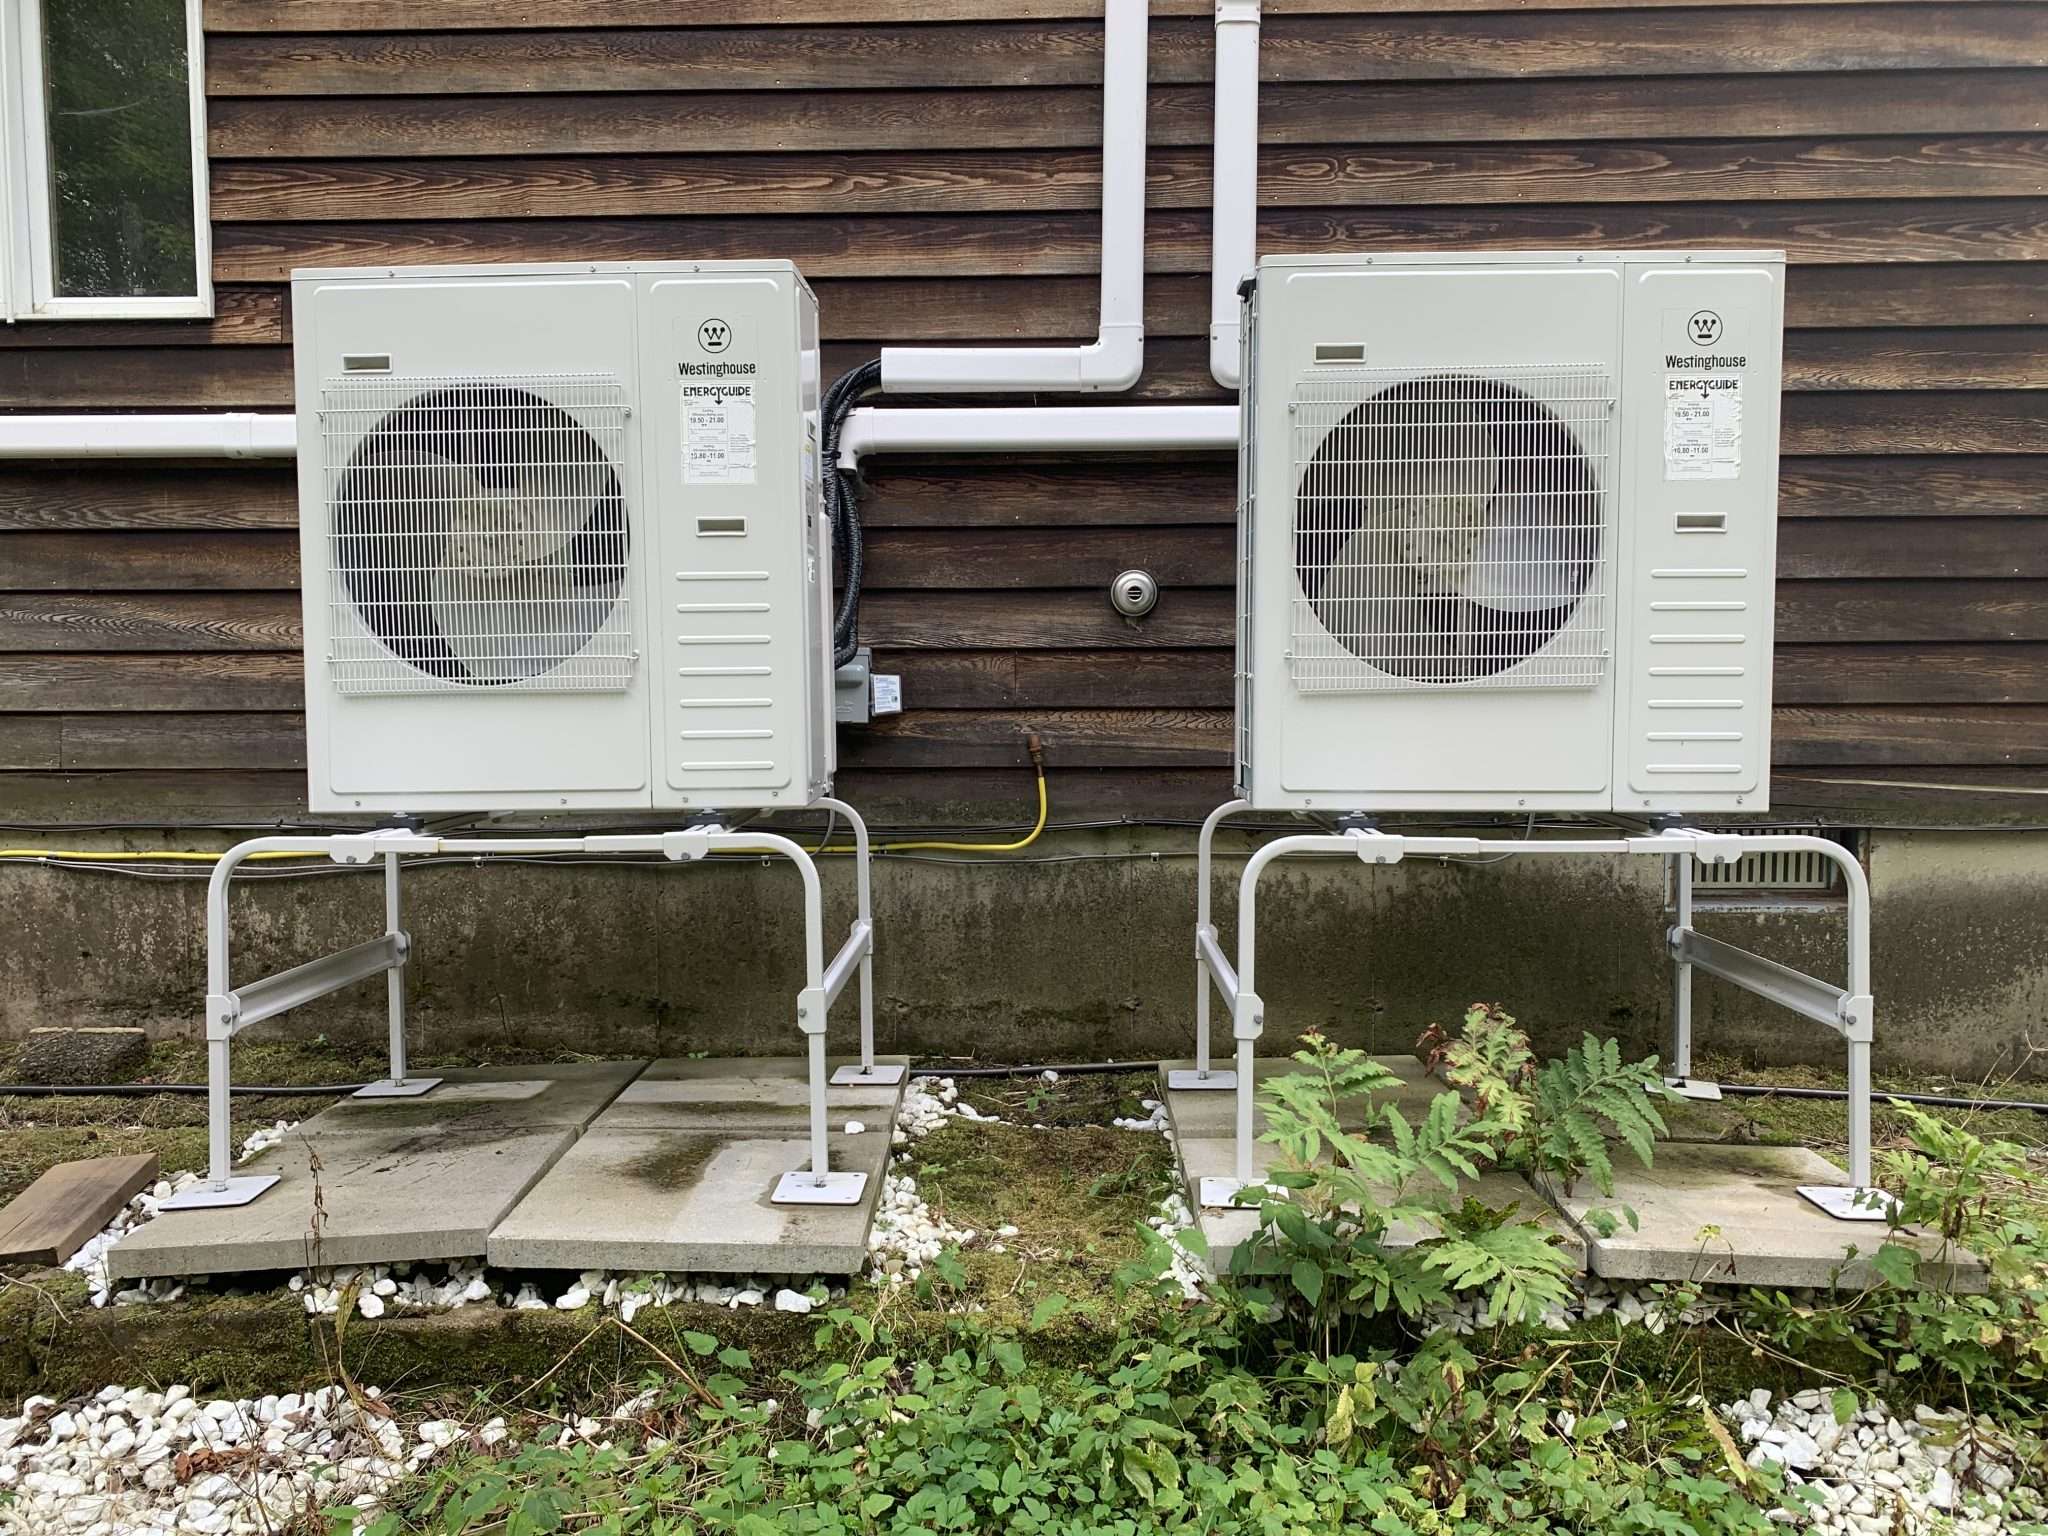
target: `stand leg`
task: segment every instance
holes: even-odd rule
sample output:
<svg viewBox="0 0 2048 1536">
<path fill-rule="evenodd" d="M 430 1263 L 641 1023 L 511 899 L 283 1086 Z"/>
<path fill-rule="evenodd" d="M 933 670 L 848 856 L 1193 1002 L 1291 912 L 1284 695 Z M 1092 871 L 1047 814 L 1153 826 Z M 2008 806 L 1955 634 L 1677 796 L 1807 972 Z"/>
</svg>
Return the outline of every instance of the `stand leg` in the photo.
<svg viewBox="0 0 2048 1536">
<path fill-rule="evenodd" d="M 785 853 L 796 864 L 804 884 L 806 984 L 797 1001 L 797 1025 L 806 1038 L 810 1167 L 782 1174 L 771 1195 L 772 1203 L 791 1205 L 858 1205 L 863 1197 L 868 1175 L 855 1171 L 830 1171 L 826 1106 L 826 1034 L 829 1003 L 824 979 L 822 894 L 815 864 L 808 852 L 785 838 L 767 835 L 758 839 Z M 864 844 L 865 830 L 855 816 L 857 842 Z M 850 808 L 831 803 L 849 816 Z"/>
<path fill-rule="evenodd" d="M 425 1094 L 441 1083 L 441 1078 L 409 1078 L 405 1034 L 405 991 L 404 970 L 402 964 L 387 971 L 387 1001 L 390 1069 L 387 1079 L 360 1088 L 352 1097 L 363 1098 L 415 1097 Z M 386 927 L 388 934 L 401 932 L 399 854 L 387 852 L 384 856 Z"/>
<path fill-rule="evenodd" d="M 1167 1071 L 1165 1084 L 1170 1091 L 1233 1091 L 1239 1075 L 1231 1070 L 1215 1071 L 1211 1068 L 1210 976 L 1200 948 L 1200 935 L 1211 931 L 1211 901 L 1214 836 L 1225 818 L 1249 808 L 1249 802 L 1237 798 L 1218 807 L 1205 820 L 1198 836 L 1198 897 L 1196 967 L 1196 1068 Z"/>
<path fill-rule="evenodd" d="M 1869 885 L 1861 867 L 1849 850 L 1829 844 L 1829 854 L 1843 874 L 1847 898 L 1849 976 L 1841 1031 L 1847 1040 L 1849 1177 L 1847 1186 L 1799 1187 L 1800 1195 L 1838 1219 L 1871 1222 L 1887 1221 L 1896 1208 L 1895 1198 L 1874 1186 L 1871 1147 L 1871 1058 L 1874 1035 L 1874 1004 L 1871 994 Z"/>
<path fill-rule="evenodd" d="M 1664 1079 L 1665 1087 L 1687 1099 L 1718 1102 L 1723 1096 L 1718 1083 L 1694 1080 L 1692 1073 L 1692 964 L 1674 959 L 1672 978 L 1672 1036 L 1668 1071 Z M 1693 916 L 1693 859 L 1689 854 L 1681 853 L 1669 856 L 1675 891 L 1676 929 L 1691 929 Z"/>
<path fill-rule="evenodd" d="M 836 812 L 848 822 L 855 837 L 857 922 L 867 927 L 868 943 L 858 965 L 860 1021 L 860 1061 L 858 1066 L 842 1066 L 829 1079 L 834 1086 L 892 1085 L 902 1080 L 906 1070 L 901 1064 L 878 1065 L 875 1060 L 874 1027 L 873 941 L 871 884 L 872 864 L 868 830 L 862 817 L 848 804 L 835 800 L 822 800 L 817 803 Z"/>
<path fill-rule="evenodd" d="M 1249 861 L 1239 884 L 1237 988 L 1232 1014 L 1236 1067 L 1234 1075 L 1234 1151 L 1232 1175 L 1227 1179 L 1203 1178 L 1196 1193 L 1201 1208 L 1234 1206 L 1243 1190 L 1263 1184 L 1263 1173 L 1254 1167 L 1255 1125 L 1255 1044 L 1263 1030 L 1263 1003 L 1255 990 L 1256 944 L 1256 885 L 1263 868 L 1284 847 L 1285 839 L 1260 851 Z"/>
<path fill-rule="evenodd" d="M 223 1014 L 224 1001 L 231 990 L 230 973 L 228 887 L 236 866 L 259 844 L 244 844 L 228 851 L 215 866 L 209 882 L 207 905 L 208 995 L 206 1010 L 208 1049 L 208 1174 L 204 1181 L 162 1203 L 161 1211 L 234 1207 L 250 1203 L 279 1180 L 276 1174 L 233 1176 L 231 1068 L 231 1044 L 236 1022 Z"/>
</svg>

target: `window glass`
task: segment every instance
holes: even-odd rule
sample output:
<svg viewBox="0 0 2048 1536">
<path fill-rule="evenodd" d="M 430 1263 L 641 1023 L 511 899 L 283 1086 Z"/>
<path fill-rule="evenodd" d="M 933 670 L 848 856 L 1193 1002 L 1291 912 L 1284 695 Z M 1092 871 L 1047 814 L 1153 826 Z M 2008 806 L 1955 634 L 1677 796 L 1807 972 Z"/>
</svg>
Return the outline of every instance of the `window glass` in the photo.
<svg viewBox="0 0 2048 1536">
<path fill-rule="evenodd" d="M 186 16 L 185 0 L 43 0 L 45 91 L 49 151 L 52 267 L 56 297 L 185 296 L 197 292 Z"/>
</svg>

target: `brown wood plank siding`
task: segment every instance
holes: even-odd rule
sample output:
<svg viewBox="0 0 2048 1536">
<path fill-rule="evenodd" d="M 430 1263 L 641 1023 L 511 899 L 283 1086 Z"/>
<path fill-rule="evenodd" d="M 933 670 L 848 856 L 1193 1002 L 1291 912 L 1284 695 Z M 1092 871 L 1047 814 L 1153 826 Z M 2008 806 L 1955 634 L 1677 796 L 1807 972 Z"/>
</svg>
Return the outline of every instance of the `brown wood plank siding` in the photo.
<svg viewBox="0 0 2048 1536">
<path fill-rule="evenodd" d="M 1267 0 L 1261 112 L 1261 249 L 1778 245 L 1790 252 L 1776 693 L 1779 801 L 1853 819 L 1883 806 L 1976 818 L 2022 802 L 1974 792 L 2048 784 L 2048 7 L 2004 1 L 1685 5 L 1645 0 Z M 815 281 L 833 370 L 897 341 L 1073 340 L 1092 333 L 1098 247 L 1100 0 L 539 0 L 514 12 L 482 0 L 208 0 L 211 182 L 219 313 L 211 322 L 19 324 L 0 337 L 0 409 L 288 408 L 290 320 L 284 282 L 293 265 L 457 260 L 790 255 Z M 1048 739 L 1062 811 L 1185 814 L 1224 792 L 1230 698 L 1231 464 L 1218 455 L 1182 461 L 875 463 L 865 636 L 905 681 L 908 714 L 842 740 L 845 789 L 901 816 L 1014 797 L 1026 726 Z M 14 817 L 277 814 L 302 797 L 296 521 L 291 473 L 272 466 L 0 465 L 0 799 Z M 1154 0 L 1148 201 L 1148 369 L 1132 399 L 1219 400 L 1206 373 L 1210 0 Z M 1161 576 L 1166 599 L 1139 627 L 1113 617 L 1100 594 L 1110 574 L 1135 563 Z"/>
</svg>

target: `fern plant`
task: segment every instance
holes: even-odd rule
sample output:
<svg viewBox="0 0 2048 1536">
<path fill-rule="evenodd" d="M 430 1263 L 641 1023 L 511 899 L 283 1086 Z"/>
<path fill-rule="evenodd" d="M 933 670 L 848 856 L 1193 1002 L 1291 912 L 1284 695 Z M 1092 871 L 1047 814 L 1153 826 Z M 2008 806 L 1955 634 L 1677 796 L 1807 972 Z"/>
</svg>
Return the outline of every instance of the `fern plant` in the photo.
<svg viewBox="0 0 2048 1536">
<path fill-rule="evenodd" d="M 1604 1196 L 1612 1196 L 1614 1174 L 1609 1135 L 1624 1141 L 1645 1167 L 1652 1166 L 1654 1141 L 1667 1133 L 1656 1102 L 1668 1096 L 1656 1056 L 1624 1062 L 1617 1042 L 1588 1036 L 1564 1055 L 1538 1066 L 1526 1032 L 1497 1004 L 1475 1003 L 1467 1010 L 1460 1033 L 1455 1036 L 1432 1024 L 1416 1046 L 1428 1066 L 1507 1126 L 1510 1133 L 1502 1161 L 1559 1185 L 1567 1196 L 1588 1173 Z"/>
<path fill-rule="evenodd" d="M 1482 1110 L 1497 1114 L 1508 1131 L 1519 1133 L 1528 1127 L 1528 1096 L 1536 1071 L 1536 1060 L 1527 1035 L 1516 1026 L 1515 1019 L 1497 1004 L 1475 1003 L 1467 1008 L 1460 1034 L 1452 1036 L 1439 1025 L 1431 1024 L 1417 1043 L 1417 1053 L 1423 1057 L 1426 1068 L 1472 1097 Z"/>
<path fill-rule="evenodd" d="M 1471 1114 L 1455 1089 L 1436 1095 L 1419 1121 L 1412 1122 L 1392 1103 L 1379 1105 L 1357 1130 L 1343 1124 L 1345 1106 L 1396 1086 L 1397 1078 L 1368 1056 L 1310 1033 L 1293 1059 L 1303 1070 L 1272 1081 L 1262 1091 L 1268 1141 L 1280 1154 L 1259 1202 L 1259 1229 L 1234 1253 L 1233 1272 L 1251 1283 L 1248 1299 L 1276 1311 L 1295 1304 L 1329 1349 L 1343 1324 L 1390 1311 L 1414 1318 L 1463 1296 L 1483 1295 L 1489 1320 L 1533 1320 L 1568 1296 L 1569 1261 L 1548 1232 L 1536 1224 L 1459 1199 L 1459 1185 L 1499 1160 L 1513 1114 L 1503 1117 L 1498 1104 Z"/>
<path fill-rule="evenodd" d="M 1655 1104 L 1667 1094 L 1655 1056 L 1632 1062 L 1624 1060 L 1617 1042 L 1586 1035 L 1579 1045 L 1544 1064 L 1536 1074 L 1531 1118 L 1524 1137 L 1532 1169 L 1556 1179 L 1569 1195 L 1580 1177 L 1590 1175 L 1603 1196 L 1614 1195 L 1614 1173 L 1608 1131 L 1625 1143 L 1645 1167 L 1652 1166 L 1654 1140 L 1666 1134 L 1666 1126 Z"/>
</svg>

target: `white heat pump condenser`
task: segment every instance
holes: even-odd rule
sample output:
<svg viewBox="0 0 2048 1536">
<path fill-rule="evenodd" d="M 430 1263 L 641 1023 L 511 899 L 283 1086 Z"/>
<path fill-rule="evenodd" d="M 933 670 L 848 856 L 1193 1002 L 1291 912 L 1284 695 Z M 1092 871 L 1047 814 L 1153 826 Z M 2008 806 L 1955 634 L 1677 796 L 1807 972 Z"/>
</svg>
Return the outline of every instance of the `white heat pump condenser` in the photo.
<svg viewBox="0 0 2048 1536">
<path fill-rule="evenodd" d="M 829 542 L 820 500 L 818 336 L 815 299 L 792 264 L 767 261 L 298 271 L 293 276 L 310 809 L 320 811 L 795 808 L 828 793 L 834 765 Z"/>
<path fill-rule="evenodd" d="M 1767 808 L 1783 274 L 1781 252 L 1575 253 L 1283 257 L 1263 259 L 1246 291 L 1240 495 L 1237 792 L 1261 809 L 1701 812 L 1753 813 Z"/>
</svg>

